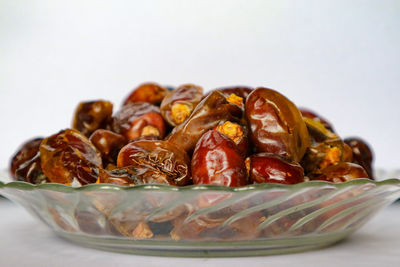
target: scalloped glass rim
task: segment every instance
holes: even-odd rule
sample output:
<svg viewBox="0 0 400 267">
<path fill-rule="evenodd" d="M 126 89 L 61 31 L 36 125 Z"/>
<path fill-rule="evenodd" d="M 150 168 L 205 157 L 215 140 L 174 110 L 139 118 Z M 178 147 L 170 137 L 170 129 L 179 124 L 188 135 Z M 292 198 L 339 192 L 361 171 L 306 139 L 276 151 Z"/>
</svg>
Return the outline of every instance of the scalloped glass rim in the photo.
<svg viewBox="0 0 400 267">
<path fill-rule="evenodd" d="M 122 186 L 111 184 L 90 184 L 79 187 L 72 187 L 67 185 L 56 183 L 46 183 L 37 185 L 19 181 L 15 181 L 7 183 L 0 181 L 0 188 L 14 188 L 24 190 L 33 190 L 38 189 L 51 190 L 65 193 L 81 191 L 85 192 L 96 191 L 118 191 L 122 190 L 126 191 L 145 190 L 178 191 L 205 191 L 209 190 L 216 191 L 235 192 L 252 191 L 265 190 L 275 188 L 285 188 L 294 190 L 307 187 L 326 186 L 332 186 L 338 188 L 369 183 L 373 183 L 377 186 L 384 185 L 400 185 L 400 179 L 395 178 L 378 181 L 371 180 L 371 179 L 362 178 L 360 179 L 356 179 L 341 183 L 335 183 L 324 181 L 310 181 L 292 185 L 279 184 L 275 183 L 257 184 L 248 185 L 243 187 L 230 187 L 215 185 L 197 185 L 181 186 L 181 187 L 159 184 L 147 184 L 131 186 Z"/>
</svg>

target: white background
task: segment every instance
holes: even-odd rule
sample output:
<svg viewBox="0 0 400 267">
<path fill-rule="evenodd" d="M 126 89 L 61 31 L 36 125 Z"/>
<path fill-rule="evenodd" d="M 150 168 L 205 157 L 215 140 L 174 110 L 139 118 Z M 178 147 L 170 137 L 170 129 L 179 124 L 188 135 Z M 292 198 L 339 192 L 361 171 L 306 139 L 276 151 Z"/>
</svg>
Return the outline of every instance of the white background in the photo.
<svg viewBox="0 0 400 267">
<path fill-rule="evenodd" d="M 1 166 L 5 166 L 20 143 L 33 136 L 49 135 L 69 126 L 75 106 L 82 100 L 103 98 L 113 101 L 117 107 L 133 87 L 145 81 L 154 81 L 164 84 L 177 85 L 188 82 L 197 83 L 207 89 L 229 85 L 267 86 L 281 91 L 298 105 L 314 109 L 334 123 L 336 129 L 342 136 L 359 135 L 371 143 L 376 151 L 376 166 L 388 168 L 399 168 L 400 91 L 400 1 L 178 1 L 14 1 L 0 0 L 0 158 Z"/>
</svg>

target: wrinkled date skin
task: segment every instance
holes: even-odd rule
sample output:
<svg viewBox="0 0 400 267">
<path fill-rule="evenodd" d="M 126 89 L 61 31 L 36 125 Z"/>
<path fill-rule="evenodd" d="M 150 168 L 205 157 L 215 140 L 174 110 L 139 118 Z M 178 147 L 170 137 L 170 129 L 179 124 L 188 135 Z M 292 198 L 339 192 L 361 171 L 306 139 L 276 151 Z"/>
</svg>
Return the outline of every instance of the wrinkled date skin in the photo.
<svg viewBox="0 0 400 267">
<path fill-rule="evenodd" d="M 186 153 L 175 146 L 165 141 L 136 141 L 128 144 L 122 148 L 118 156 L 117 165 L 119 167 L 129 167 L 135 169 L 139 178 L 142 183 L 152 183 L 167 184 L 181 186 L 191 183 L 190 162 L 190 158 Z"/>
<path fill-rule="evenodd" d="M 43 140 L 40 146 L 40 154 L 42 170 L 48 178 L 50 182 L 66 184 L 70 186 L 75 179 L 82 185 L 93 183 L 97 181 L 99 172 L 102 167 L 102 163 L 101 154 L 85 136 L 76 130 L 66 129 Z"/>
<path fill-rule="evenodd" d="M 102 129 L 98 129 L 91 135 L 89 139 L 92 143 L 100 152 L 102 156 L 103 162 L 103 166 L 107 166 L 109 163 L 116 164 L 118 154 L 121 148 L 127 144 L 127 142 L 124 136 L 115 133 L 111 131 Z"/>
<path fill-rule="evenodd" d="M 43 139 L 44 138 L 35 138 L 24 143 L 13 157 L 11 161 L 10 172 L 13 178 L 16 178 L 16 171 L 23 165 L 34 157 L 35 157 L 39 150 L 40 145 Z"/>
<path fill-rule="evenodd" d="M 174 128 L 171 134 L 165 139 L 170 143 L 182 149 L 188 153 L 192 153 L 198 141 L 205 132 L 212 129 L 222 122 L 229 121 L 234 121 L 242 116 L 242 110 L 235 105 L 229 103 L 219 91 L 215 91 L 201 101 L 188 119 L 182 124 Z"/>
<path fill-rule="evenodd" d="M 348 145 L 349 145 L 352 150 L 353 154 L 353 158 L 352 162 L 358 164 L 363 167 L 366 171 L 369 177 L 369 178 L 373 179 L 373 170 L 372 165 L 373 159 L 373 155 L 372 151 L 366 142 L 359 138 L 353 138 L 348 138 L 344 139 L 344 142 Z"/>
<path fill-rule="evenodd" d="M 112 115 L 113 110 L 113 106 L 111 102 L 100 100 L 96 100 L 98 101 L 81 102 L 78 106 L 75 112 L 72 128 L 78 130 L 88 138 L 95 130 L 102 128 L 106 128 L 110 122 Z"/>
<path fill-rule="evenodd" d="M 126 99 L 123 104 L 124 105 L 131 103 L 140 102 L 146 102 L 155 105 L 160 105 L 160 104 L 168 92 L 168 89 L 159 85 L 155 83 L 144 83 L 133 90 L 133 91 Z"/>
<path fill-rule="evenodd" d="M 304 181 L 304 171 L 300 164 L 296 162 L 290 162 L 284 158 L 278 155 L 269 153 L 258 153 L 260 154 L 255 154 L 246 159 L 246 166 L 248 170 L 251 183 L 269 183 L 292 184 L 296 184 Z"/>
<path fill-rule="evenodd" d="M 166 128 L 165 123 L 159 111 L 159 108 L 151 104 L 143 102 L 136 103 L 131 103 L 124 106 L 121 109 L 113 118 L 112 127 L 113 131 L 120 134 L 124 136 L 128 141 L 136 139 L 143 136 L 155 136 L 160 139 L 164 138 L 166 132 Z"/>
<path fill-rule="evenodd" d="M 187 84 L 179 87 L 173 90 L 166 95 L 161 104 L 161 113 L 163 117 L 168 123 L 170 125 L 174 127 L 184 122 L 190 115 L 198 104 L 202 99 L 203 93 L 202 87 L 195 85 L 191 84 Z"/>
<path fill-rule="evenodd" d="M 274 90 L 266 88 L 257 88 L 248 96 L 245 107 L 246 109 L 246 117 L 249 124 L 251 141 L 255 145 L 258 152 L 265 152 L 278 154 L 292 160 L 299 162 L 305 153 L 310 143 L 310 138 L 307 129 L 300 112 L 294 104 L 284 96 Z"/>
<path fill-rule="evenodd" d="M 228 121 L 224 122 L 222 122 L 216 127 L 214 129 L 230 138 L 231 140 L 235 142 L 240 153 L 243 157 L 244 158 L 248 155 L 249 151 L 248 132 L 247 127 L 244 125 L 240 123 Z"/>
<path fill-rule="evenodd" d="M 346 162 L 342 162 L 332 165 L 326 168 L 322 169 L 320 174 L 313 175 L 312 173 L 309 177 L 313 180 L 322 180 L 331 182 L 338 183 L 349 181 L 354 179 L 363 178 L 369 178 L 365 170 L 359 165 L 354 163 Z"/>
<path fill-rule="evenodd" d="M 192 175 L 194 184 L 209 184 L 222 185 L 232 187 L 240 187 L 248 184 L 247 175 L 243 157 L 240 154 L 235 143 L 226 136 L 215 130 L 211 130 L 203 135 L 196 146 L 192 159 Z"/>
</svg>

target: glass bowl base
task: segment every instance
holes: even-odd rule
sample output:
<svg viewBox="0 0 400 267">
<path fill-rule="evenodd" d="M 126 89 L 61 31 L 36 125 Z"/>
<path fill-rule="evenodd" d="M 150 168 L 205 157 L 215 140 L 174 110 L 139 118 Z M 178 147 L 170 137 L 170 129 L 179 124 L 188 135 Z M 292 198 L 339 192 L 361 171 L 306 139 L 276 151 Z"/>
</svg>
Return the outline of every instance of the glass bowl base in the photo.
<svg viewBox="0 0 400 267">
<path fill-rule="evenodd" d="M 303 237 L 283 238 L 267 240 L 255 240 L 247 242 L 221 242 L 213 244 L 209 242 L 184 242 L 158 241 L 156 242 L 148 240 L 116 239 L 112 237 L 100 237 L 79 235 L 67 232 L 56 232 L 60 237 L 81 246 L 107 251 L 130 254 L 149 256 L 178 257 L 239 257 L 262 256 L 284 254 L 295 253 L 324 248 L 335 244 L 347 238 L 352 232 L 326 234 L 317 236 L 313 235 L 308 237 L 304 236 Z"/>
</svg>

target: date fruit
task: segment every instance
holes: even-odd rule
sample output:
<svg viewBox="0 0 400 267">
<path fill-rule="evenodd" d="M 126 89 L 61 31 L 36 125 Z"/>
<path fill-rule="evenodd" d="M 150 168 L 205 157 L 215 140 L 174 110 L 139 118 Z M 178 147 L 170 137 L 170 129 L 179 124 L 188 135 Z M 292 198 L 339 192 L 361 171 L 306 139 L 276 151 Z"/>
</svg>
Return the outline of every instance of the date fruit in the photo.
<svg viewBox="0 0 400 267">
<path fill-rule="evenodd" d="M 248 87 L 239 86 L 235 87 L 230 87 L 215 89 L 219 91 L 226 97 L 227 101 L 240 107 L 244 110 L 244 105 L 246 100 L 248 96 L 254 89 Z"/>
<path fill-rule="evenodd" d="M 221 122 L 230 121 L 234 121 L 241 117 L 242 111 L 235 105 L 229 103 L 219 91 L 214 91 L 200 102 L 187 120 L 173 129 L 172 133 L 165 140 L 191 154 L 198 141 L 204 133 L 218 126 Z"/>
<path fill-rule="evenodd" d="M 245 107 L 246 109 L 246 115 L 250 129 L 250 137 L 258 152 L 265 152 L 278 154 L 292 160 L 299 162 L 305 153 L 310 143 L 310 138 L 307 129 L 300 112 L 294 104 L 283 95 L 271 89 L 265 88 L 257 88 L 248 96 Z"/>
<path fill-rule="evenodd" d="M 137 102 L 128 104 L 122 107 L 120 111 L 114 115 L 113 119 L 112 126 L 113 131 L 124 136 L 128 141 L 133 140 L 139 138 L 143 136 L 154 136 L 160 139 L 164 138 L 166 132 L 166 128 L 165 123 L 161 115 L 160 116 L 159 108 L 151 104 L 144 102 Z"/>
<path fill-rule="evenodd" d="M 301 162 L 302 165 L 306 173 L 316 173 L 320 170 L 328 166 L 333 165 L 339 162 L 351 162 L 352 160 L 353 154 L 350 147 L 346 144 L 335 134 L 326 128 L 323 123 L 317 120 L 312 119 L 308 118 L 304 118 L 308 130 L 310 135 L 311 141 L 311 145 L 307 150 Z"/>
<path fill-rule="evenodd" d="M 111 119 L 112 114 L 113 106 L 111 102 L 100 100 L 96 100 L 98 101 L 81 102 L 76 109 L 73 121 L 72 128 L 78 130 L 88 138 L 95 130 L 102 128 L 106 128 L 109 123 Z"/>
<path fill-rule="evenodd" d="M 372 165 L 373 159 L 373 155 L 372 151 L 366 142 L 359 138 L 353 138 L 348 138 L 344 139 L 344 142 L 348 145 L 349 145 L 351 149 L 353 154 L 353 158 L 352 162 L 358 164 L 363 167 L 366 171 L 369 177 L 369 178 L 373 179 L 373 170 Z"/>
<path fill-rule="evenodd" d="M 118 155 L 117 166 L 120 167 L 129 167 L 135 169 L 138 177 L 141 183 L 154 183 L 175 185 L 182 186 L 191 183 L 190 162 L 190 158 L 186 153 L 175 146 L 165 141 L 145 141 L 132 142 L 123 147 Z"/>
<path fill-rule="evenodd" d="M 44 173 L 48 178 L 50 182 L 70 185 L 74 182 L 77 182 L 82 185 L 93 183 L 97 181 L 100 170 L 102 167 L 102 161 L 100 152 L 96 148 L 84 135 L 76 130 L 70 129 L 66 129 L 43 140 L 40 146 L 40 150 L 41 166 Z"/>
<path fill-rule="evenodd" d="M 168 89 L 159 85 L 155 83 L 144 83 L 139 86 L 133 90 L 133 91 L 126 99 L 123 104 L 124 105 L 131 103 L 140 102 L 146 102 L 155 105 L 160 105 L 160 104 L 168 92 Z"/>
<path fill-rule="evenodd" d="M 223 185 L 233 187 L 248 185 L 246 169 L 244 164 L 244 160 L 234 142 L 226 136 L 215 130 L 210 130 L 202 136 L 196 146 L 192 160 L 192 175 L 194 184 L 208 184 Z"/>
<path fill-rule="evenodd" d="M 246 167 L 249 173 L 250 182 L 255 183 L 269 183 L 292 184 L 296 184 L 304 181 L 304 171 L 300 164 L 294 161 L 290 162 L 284 158 L 278 155 L 269 153 L 259 153 L 253 155 L 246 159 Z"/>
<path fill-rule="evenodd" d="M 190 84 L 185 84 L 169 92 L 162 101 L 160 110 L 163 117 L 170 125 L 174 127 L 184 122 L 191 114 L 194 109 L 201 100 L 203 95 L 203 91 L 202 87 L 196 85 Z"/>
<path fill-rule="evenodd" d="M 39 150 L 40 145 L 43 139 L 44 138 L 35 138 L 24 143 L 13 157 L 11 161 L 10 172 L 12 177 L 16 179 L 16 171 L 23 165 L 34 157 L 35 157 Z"/>
<path fill-rule="evenodd" d="M 311 119 L 317 122 L 319 122 L 327 129 L 332 132 L 334 132 L 332 124 L 322 117 L 314 112 L 308 109 L 303 108 L 299 108 L 300 111 L 304 119 L 305 118 Z"/>
<path fill-rule="evenodd" d="M 367 173 L 364 168 L 357 164 L 348 162 L 339 162 L 339 163 L 327 167 L 321 170 L 321 173 L 314 175 L 312 174 L 308 176 L 313 180 L 322 180 L 331 182 L 336 183 L 346 182 L 354 179 L 363 178 L 369 178 Z"/>
<path fill-rule="evenodd" d="M 227 136 L 233 141 L 234 141 L 241 155 L 245 158 L 248 154 L 249 150 L 248 135 L 247 127 L 244 126 L 239 123 L 228 121 L 224 121 L 226 122 L 222 122 L 216 127 L 214 129 L 223 134 Z"/>
<path fill-rule="evenodd" d="M 92 143 L 100 152 L 102 156 L 103 162 L 103 166 L 107 166 L 109 164 L 116 164 L 118 154 L 121 148 L 127 144 L 127 142 L 124 136 L 115 133 L 111 131 L 102 129 L 98 129 L 91 135 L 89 139 Z"/>
</svg>

